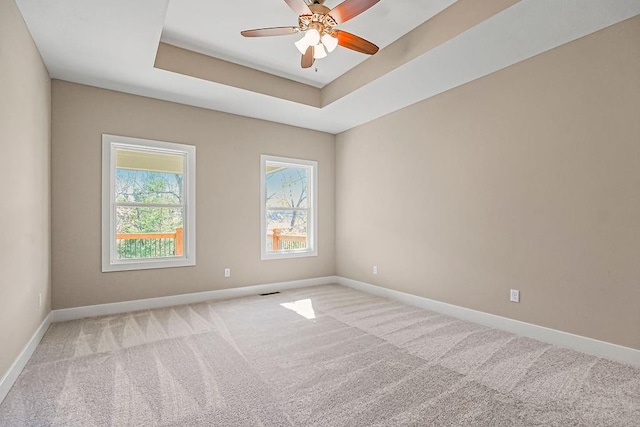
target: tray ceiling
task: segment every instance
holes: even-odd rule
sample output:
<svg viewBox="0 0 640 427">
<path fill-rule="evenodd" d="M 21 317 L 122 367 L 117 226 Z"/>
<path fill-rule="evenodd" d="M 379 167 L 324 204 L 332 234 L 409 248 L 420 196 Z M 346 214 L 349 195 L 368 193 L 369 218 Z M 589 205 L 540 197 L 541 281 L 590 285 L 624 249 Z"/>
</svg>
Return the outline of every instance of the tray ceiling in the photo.
<svg viewBox="0 0 640 427">
<path fill-rule="evenodd" d="M 319 71 L 299 69 L 299 54 L 293 45 L 296 35 L 251 40 L 240 36 L 240 30 L 261 27 L 296 25 L 296 17 L 282 0 L 254 0 L 218 2 L 199 0 L 109 0 L 16 0 L 52 78 L 150 97 L 332 133 L 339 133 L 509 66 L 639 14 L 640 0 L 457 0 L 382 0 L 369 10 L 340 27 L 375 42 L 383 49 L 372 58 L 340 48 L 316 63 Z M 163 66 L 155 66 L 161 46 L 187 48 L 179 50 L 183 63 L 178 64 L 167 55 Z M 483 16 L 479 8 L 494 9 L 490 16 Z M 326 0 L 330 8 L 339 2 Z M 459 26 L 460 31 L 451 33 L 451 27 Z"/>
</svg>

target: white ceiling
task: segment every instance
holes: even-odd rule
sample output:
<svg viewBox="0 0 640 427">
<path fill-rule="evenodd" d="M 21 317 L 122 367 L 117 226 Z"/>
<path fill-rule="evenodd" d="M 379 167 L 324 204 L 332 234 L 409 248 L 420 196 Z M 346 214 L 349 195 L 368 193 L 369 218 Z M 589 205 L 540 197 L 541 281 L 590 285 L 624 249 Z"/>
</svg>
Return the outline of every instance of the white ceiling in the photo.
<svg viewBox="0 0 640 427">
<path fill-rule="evenodd" d="M 362 60 L 361 55 L 341 48 L 322 61 L 317 74 L 299 74 L 299 57 L 288 38 L 245 39 L 238 35 L 239 30 L 260 27 L 295 25 L 296 17 L 281 0 L 208 1 L 198 0 L 16 0 L 52 78 L 69 81 L 333 133 L 338 133 L 506 67 L 636 15 L 640 13 L 640 0 L 524 0 L 322 109 L 154 68 L 155 54 L 163 32 L 165 40 L 229 60 L 305 81 L 320 86 L 342 74 Z M 442 0 L 382 0 L 378 5 L 341 27 L 383 46 L 387 45 L 451 2 Z M 385 19 L 391 20 L 380 30 L 374 29 Z M 329 8 L 337 2 L 328 0 Z"/>
</svg>

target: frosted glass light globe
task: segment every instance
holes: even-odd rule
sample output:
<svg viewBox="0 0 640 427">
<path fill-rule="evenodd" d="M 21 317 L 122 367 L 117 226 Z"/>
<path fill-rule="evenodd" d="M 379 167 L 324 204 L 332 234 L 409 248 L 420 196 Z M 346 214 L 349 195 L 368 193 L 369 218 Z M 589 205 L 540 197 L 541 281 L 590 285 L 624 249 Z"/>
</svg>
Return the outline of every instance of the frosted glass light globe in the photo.
<svg viewBox="0 0 640 427">
<path fill-rule="evenodd" d="M 313 46 L 317 45 L 320 41 L 320 33 L 314 28 L 312 28 L 306 31 L 305 39 L 307 39 L 309 46 Z"/>
<path fill-rule="evenodd" d="M 338 43 L 338 39 L 328 34 L 324 34 L 321 39 L 323 44 L 326 48 L 328 52 L 331 52 L 337 47 Z"/>
</svg>

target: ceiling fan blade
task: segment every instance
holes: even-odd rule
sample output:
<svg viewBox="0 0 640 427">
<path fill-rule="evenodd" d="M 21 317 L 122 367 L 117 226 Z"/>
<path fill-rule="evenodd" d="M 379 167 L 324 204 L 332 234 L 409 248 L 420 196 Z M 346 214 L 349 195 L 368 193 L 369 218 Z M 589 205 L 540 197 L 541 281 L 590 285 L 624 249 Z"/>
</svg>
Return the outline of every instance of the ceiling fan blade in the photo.
<svg viewBox="0 0 640 427">
<path fill-rule="evenodd" d="M 313 65 L 314 61 L 315 61 L 314 56 L 313 46 L 309 46 L 306 51 L 304 55 L 302 56 L 301 63 L 302 68 L 309 68 Z"/>
<path fill-rule="evenodd" d="M 298 16 L 303 15 L 307 15 L 312 14 L 312 13 L 308 6 L 305 2 L 304 0 L 285 0 L 285 1 L 288 5 Z"/>
<path fill-rule="evenodd" d="M 344 31 L 338 30 L 334 30 L 333 34 L 338 40 L 338 44 L 343 47 L 359 52 L 367 54 L 372 55 L 378 52 L 379 48 L 374 44 L 360 37 L 350 33 Z"/>
<path fill-rule="evenodd" d="M 341 24 L 362 13 L 377 3 L 380 0 L 346 0 L 331 10 L 329 14 L 336 22 L 337 24 Z"/>
<path fill-rule="evenodd" d="M 299 27 L 273 27 L 271 28 L 267 28 L 247 30 L 240 32 L 245 37 L 257 37 L 274 36 L 289 35 L 294 34 L 299 32 Z"/>
</svg>

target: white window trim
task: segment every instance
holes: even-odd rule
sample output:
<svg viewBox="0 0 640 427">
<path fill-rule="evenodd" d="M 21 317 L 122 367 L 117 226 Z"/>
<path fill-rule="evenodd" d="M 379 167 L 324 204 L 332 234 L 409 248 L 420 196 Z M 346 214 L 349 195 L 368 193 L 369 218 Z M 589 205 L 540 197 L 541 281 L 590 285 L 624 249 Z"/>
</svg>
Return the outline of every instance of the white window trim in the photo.
<svg viewBox="0 0 640 427">
<path fill-rule="evenodd" d="M 102 272 L 107 272 L 193 266 L 196 264 L 196 207 L 195 203 L 196 187 L 195 177 L 196 173 L 196 146 L 128 137 L 106 134 L 102 134 Z M 144 147 L 176 154 L 185 154 L 185 171 L 183 178 L 185 207 L 184 208 L 184 244 L 183 257 L 115 260 L 116 230 L 114 210 L 115 196 L 115 148 L 137 148 Z"/>
<path fill-rule="evenodd" d="M 261 260 L 287 259 L 292 258 L 310 257 L 318 255 L 317 215 L 318 209 L 317 197 L 318 179 L 318 163 L 315 161 L 290 158 L 267 155 L 260 155 L 260 194 L 261 206 L 260 210 L 261 254 Z M 266 251 L 267 237 L 266 212 L 265 187 L 265 183 L 266 164 L 268 161 L 296 165 L 307 166 L 312 168 L 312 181 L 307 190 L 309 194 L 308 199 L 312 205 L 309 211 L 309 215 L 307 233 L 308 248 L 303 251 L 297 250 L 274 252 L 270 252 Z"/>
</svg>

